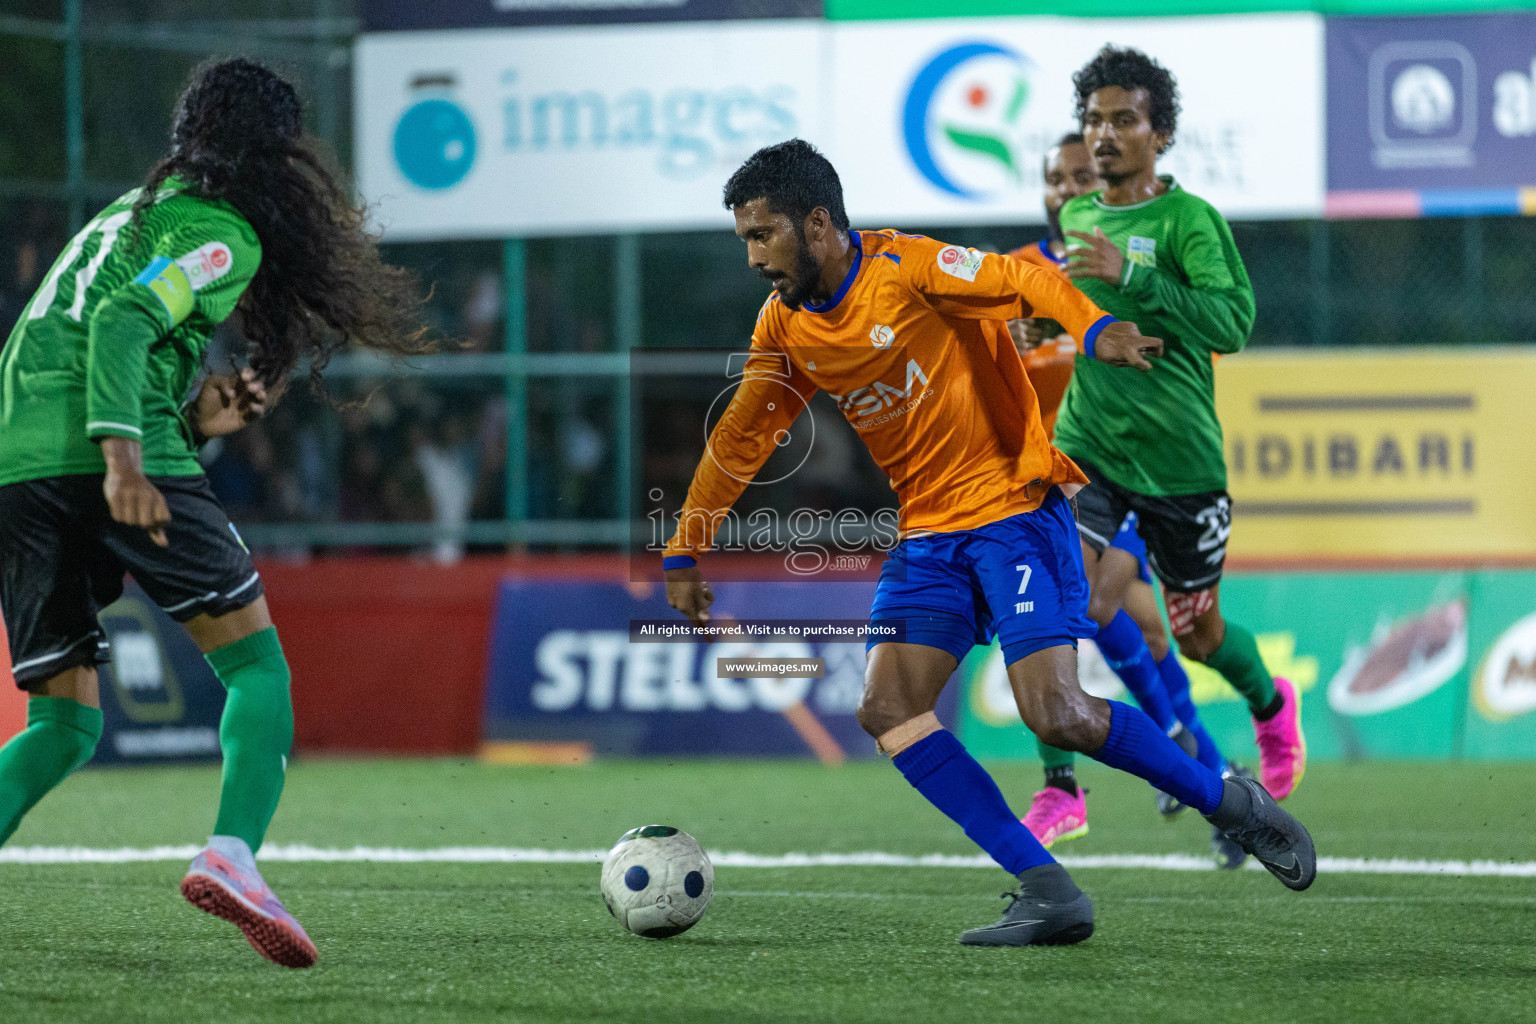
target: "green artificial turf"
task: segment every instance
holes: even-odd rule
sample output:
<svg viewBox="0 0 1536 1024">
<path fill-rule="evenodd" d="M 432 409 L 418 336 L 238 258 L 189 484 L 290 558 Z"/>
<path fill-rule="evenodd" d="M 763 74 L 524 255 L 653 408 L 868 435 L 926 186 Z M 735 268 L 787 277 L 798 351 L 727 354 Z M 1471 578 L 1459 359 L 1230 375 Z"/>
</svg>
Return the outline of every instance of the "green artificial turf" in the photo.
<svg viewBox="0 0 1536 1024">
<path fill-rule="evenodd" d="M 1291 894 L 1264 873 L 1081 869 L 1074 874 L 1096 900 L 1099 930 L 1087 944 L 1063 949 L 993 950 L 959 948 L 955 934 L 999 915 L 1008 878 L 999 870 L 916 868 L 718 869 L 714 905 L 693 932 L 660 943 L 623 934 L 602 909 L 595 865 L 268 863 L 265 875 L 317 941 L 322 961 L 312 971 L 290 972 L 261 961 L 229 925 L 197 912 L 178 898 L 179 862 L 112 865 L 0 865 L 0 1021 L 340 1021 L 881 1021 L 1330 1022 L 1536 1020 L 1536 879 L 1324 874 L 1307 894 Z M 764 853 L 878 850 L 899 853 L 972 853 L 969 843 L 881 762 L 827 769 L 805 763 L 685 761 L 600 763 L 582 768 L 499 768 L 445 761 L 296 761 L 269 842 L 329 846 L 603 848 L 632 825 L 663 821 L 689 829 L 711 849 Z M 1315 765 L 1289 806 L 1312 827 L 1320 852 L 1330 856 L 1536 860 L 1530 801 L 1536 766 Z M 79 774 L 35 810 L 12 844 L 108 847 L 199 843 L 212 819 L 218 786 L 214 769 L 145 769 Z M 1088 765 L 1091 832 L 1061 854 L 1206 852 L 1207 830 L 1193 815 L 1170 825 L 1157 820 L 1146 785 Z M 1037 778 L 1034 769 L 991 766 L 1020 810 Z"/>
</svg>

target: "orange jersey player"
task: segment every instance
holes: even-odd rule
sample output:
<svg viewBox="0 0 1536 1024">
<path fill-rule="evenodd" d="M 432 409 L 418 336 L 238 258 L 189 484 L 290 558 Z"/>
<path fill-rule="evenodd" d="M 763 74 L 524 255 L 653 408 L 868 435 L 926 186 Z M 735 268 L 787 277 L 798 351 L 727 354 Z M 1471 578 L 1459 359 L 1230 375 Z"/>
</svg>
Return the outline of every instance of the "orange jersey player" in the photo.
<svg viewBox="0 0 1536 1024">
<path fill-rule="evenodd" d="M 713 530 L 819 387 L 831 392 L 897 490 L 903 537 L 884 562 L 872 609 L 870 655 L 858 720 L 913 786 L 1019 881 L 1021 895 L 998 923 L 966 932 L 960 941 L 972 945 L 1068 944 L 1081 941 L 1093 932 L 1092 903 L 1010 809 L 992 779 L 933 715 L 939 694 L 970 647 L 1000 636 L 1021 715 L 1039 737 L 1140 775 L 1242 836 L 1288 845 L 1304 863 L 1311 853 L 1284 812 L 1190 758 L 1140 711 L 1086 695 L 1077 684 L 1075 640 L 1093 635 L 1081 549 L 1066 491 L 1085 478 L 1048 443 L 1018 353 L 991 323 L 1036 314 L 1056 319 L 1103 363 L 1147 369 L 1162 343 L 1108 316 L 1055 275 L 1022 262 L 896 232 L 851 232 L 835 168 L 807 142 L 796 139 L 757 151 L 730 179 L 724 193 L 752 267 L 776 286 L 758 319 L 745 377 L 709 440 L 663 562 L 669 603 L 698 625 L 708 624 L 712 595 L 696 561 L 710 546 Z"/>
<path fill-rule="evenodd" d="M 1063 277 L 1007 259 L 892 231 L 849 232 L 850 269 L 827 301 L 791 308 L 781 292 L 772 293 L 760 311 L 742 383 L 716 429 L 692 485 L 669 556 L 693 555 L 709 547 L 717 514 L 731 507 L 816 390 L 828 391 L 890 479 L 900 503 L 902 533 L 968 530 L 1038 507 L 1056 484 L 1081 485 L 1087 479 L 1048 443 L 1020 357 L 1002 327 L 1003 319 L 1033 311 L 1025 296 L 1068 321 L 1091 344 L 1113 320 L 1088 301 Z M 803 400 L 786 397 L 786 386 Z"/>
</svg>

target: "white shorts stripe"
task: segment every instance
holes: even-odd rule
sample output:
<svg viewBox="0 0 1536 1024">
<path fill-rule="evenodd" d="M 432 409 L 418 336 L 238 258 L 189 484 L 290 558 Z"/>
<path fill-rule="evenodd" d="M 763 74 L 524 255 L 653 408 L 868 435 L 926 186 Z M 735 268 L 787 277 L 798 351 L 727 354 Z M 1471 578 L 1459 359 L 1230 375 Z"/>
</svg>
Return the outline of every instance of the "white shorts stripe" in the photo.
<svg viewBox="0 0 1536 1024">
<path fill-rule="evenodd" d="M 254 573 L 241 585 L 223 596 L 227 599 L 232 598 L 253 586 L 259 578 L 259 573 Z"/>
<path fill-rule="evenodd" d="M 1103 537 L 1080 522 L 1077 524 L 1078 532 L 1087 536 L 1092 540 L 1105 547 L 1111 546 L 1111 541 Z"/>
<path fill-rule="evenodd" d="M 172 606 L 163 607 L 162 609 L 168 613 L 173 613 L 189 607 L 195 604 L 215 599 L 219 596 L 217 591 L 212 591 L 205 594 L 191 598 Z"/>
<path fill-rule="evenodd" d="M 1222 577 L 1222 570 L 1218 570 L 1204 577 L 1194 580 L 1178 581 L 1173 584 L 1188 592 L 1192 592 L 1207 589 Z M 1149 549 L 1147 562 L 1155 574 L 1166 583 L 1167 579 L 1152 556 Z"/>
<path fill-rule="evenodd" d="M 82 642 L 89 637 L 87 636 L 71 643 L 63 649 L 53 653 L 29 659 L 11 666 L 14 673 L 64 657 L 72 651 Z M 98 647 L 106 646 L 105 642 L 98 642 Z"/>
<path fill-rule="evenodd" d="M 196 604 L 212 601 L 220 597 L 218 591 L 211 591 L 203 595 L 196 596 L 172 606 L 167 606 L 162 609 L 168 613 L 173 613 L 184 610 Z M 253 586 L 259 579 L 259 573 L 253 573 L 244 583 L 222 596 L 226 599 L 231 599 Z"/>
</svg>

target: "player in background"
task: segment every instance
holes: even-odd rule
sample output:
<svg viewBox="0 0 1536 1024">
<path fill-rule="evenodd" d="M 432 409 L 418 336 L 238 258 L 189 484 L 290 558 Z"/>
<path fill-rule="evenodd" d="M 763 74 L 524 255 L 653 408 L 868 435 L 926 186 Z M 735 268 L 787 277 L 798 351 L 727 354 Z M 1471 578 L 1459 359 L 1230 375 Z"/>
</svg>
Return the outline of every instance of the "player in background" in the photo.
<svg viewBox="0 0 1536 1024">
<path fill-rule="evenodd" d="M 1136 528 L 1136 513 L 1128 513 L 1103 556 L 1102 576 L 1114 579 L 1131 578 L 1114 589 L 1124 590 L 1124 607 L 1094 639 L 1099 649 L 1145 713 L 1189 754 L 1219 773 L 1227 771 L 1227 763 L 1201 721 L 1190 696 L 1188 677 L 1169 643 L 1146 566 L 1146 548 Z M 1058 216 L 1064 203 L 1102 188 L 1082 134 L 1067 133 L 1045 155 L 1042 166 L 1048 237 L 1008 254 L 1057 271 L 1065 269 L 1067 247 Z M 1075 779 L 1075 754 L 1036 739 L 1046 785 L 1034 794 L 1024 822 L 1045 847 L 1087 834 L 1086 796 Z M 1071 379 L 1077 353 L 1076 342 L 1052 322 L 1034 318 L 1009 321 L 1008 325 L 1038 399 L 1043 427 L 1052 435 L 1058 410 Z M 1212 848 L 1219 867 L 1238 868 L 1247 857 L 1243 850 L 1213 827 Z M 1166 793 L 1158 792 L 1158 811 L 1171 819 L 1185 806 Z"/>
<path fill-rule="evenodd" d="M 1071 244 L 1066 272 L 1095 303 L 1168 339 L 1164 358 L 1151 373 L 1137 376 L 1080 361 L 1058 418 L 1056 440 L 1093 481 L 1078 497 L 1078 519 L 1092 591 L 1090 614 L 1103 627 L 1116 618 L 1132 576 L 1104 556 L 1128 511 L 1137 513 L 1150 564 L 1163 583 L 1170 624 L 1181 654 L 1219 672 L 1247 702 L 1255 723 L 1263 784 L 1276 801 L 1288 797 L 1304 774 L 1306 754 L 1297 692 L 1287 680 L 1271 678 L 1249 630 L 1222 618 L 1219 585 L 1230 529 L 1231 506 L 1214 396 L 1213 353 L 1236 353 L 1246 344 L 1256 311 L 1252 288 L 1226 221 L 1208 204 L 1156 172 L 1156 159 L 1173 143 L 1179 107 L 1176 83 L 1169 71 L 1139 51 L 1106 46 L 1074 76 L 1080 125 L 1105 188 L 1064 205 L 1060 222 Z"/>
<path fill-rule="evenodd" d="M 1019 356 L 999 321 L 1036 315 L 1052 317 L 1104 363 L 1148 370 L 1159 343 L 1104 313 L 1058 275 L 1025 263 L 891 231 L 851 231 L 836 171 L 810 144 L 796 139 L 757 151 L 728 181 L 724 195 L 753 269 L 775 285 L 758 318 L 744 375 L 711 435 L 663 560 L 669 602 L 697 625 L 708 626 L 713 595 L 698 566 L 719 524 L 819 388 L 830 392 L 898 493 L 902 539 L 883 564 L 870 621 L 899 639 L 873 637 L 858 721 L 913 786 L 1019 881 L 1019 891 L 1000 922 L 961 935 L 972 945 L 1067 944 L 1092 934 L 1092 904 L 1011 810 L 992 779 L 933 714 L 938 696 L 970 647 L 1000 636 L 1021 717 L 1038 736 L 1133 773 L 1198 808 L 1293 888 L 1305 888 L 1315 875 L 1315 855 L 1307 831 L 1249 780 L 1226 780 L 1188 756 L 1138 709 L 1086 696 L 1077 685 L 1075 639 L 1092 635 L 1087 588 L 1069 497 L 1086 479 L 1047 439 Z"/>
<path fill-rule="evenodd" d="M 29 692 L 28 727 L 0 749 L 0 844 L 10 838 L 26 811 L 92 755 L 103 728 L 96 666 L 107 659 L 107 640 L 96 614 L 121 594 L 125 569 L 189 633 L 228 692 L 219 730 L 224 759 L 218 818 L 207 846 L 193 861 L 180 890 L 194 905 L 235 923 L 261 955 L 288 967 L 307 967 L 316 960 L 316 947 L 260 877 L 254 859 L 280 798 L 293 730 L 289 672 L 254 564 L 200 470 L 196 449 L 206 439 L 231 433 L 263 414 L 285 386 L 299 358 L 309 356 L 313 374 L 348 340 L 401 355 L 425 349 L 409 276 L 383 262 L 363 218 L 302 132 L 302 106 L 292 86 L 259 63 L 237 58 L 197 68 L 176 104 L 170 152 L 150 170 L 144 187 L 125 194 L 86 225 L 55 263 L 0 351 L 0 591 L 17 685 Z M 186 405 L 214 328 L 238 306 L 250 350 L 247 369 L 208 377 Z"/>
</svg>

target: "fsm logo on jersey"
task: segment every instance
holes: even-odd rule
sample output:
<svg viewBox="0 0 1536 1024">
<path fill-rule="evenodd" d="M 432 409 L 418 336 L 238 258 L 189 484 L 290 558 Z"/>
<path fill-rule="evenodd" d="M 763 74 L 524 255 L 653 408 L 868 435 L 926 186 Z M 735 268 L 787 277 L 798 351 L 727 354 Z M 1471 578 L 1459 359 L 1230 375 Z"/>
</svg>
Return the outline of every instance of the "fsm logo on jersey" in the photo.
<svg viewBox="0 0 1536 1024">
<path fill-rule="evenodd" d="M 453 97 L 454 78 L 450 76 L 417 76 L 411 84 L 413 102 L 400 117 L 393 135 L 393 154 L 398 167 L 406 179 L 422 189 L 439 190 L 454 186 L 464 179 L 474 162 L 477 144 L 475 128 L 469 116 Z"/>
<path fill-rule="evenodd" d="M 974 39 L 949 46 L 929 59 L 918 71 L 908 89 L 903 103 L 901 129 L 905 148 L 917 171 L 933 186 L 954 197 L 981 203 L 1003 192 L 1020 188 L 1028 172 L 1022 161 L 1024 115 L 1031 98 L 1030 78 L 1035 66 L 1023 53 L 1000 43 Z"/>
</svg>

